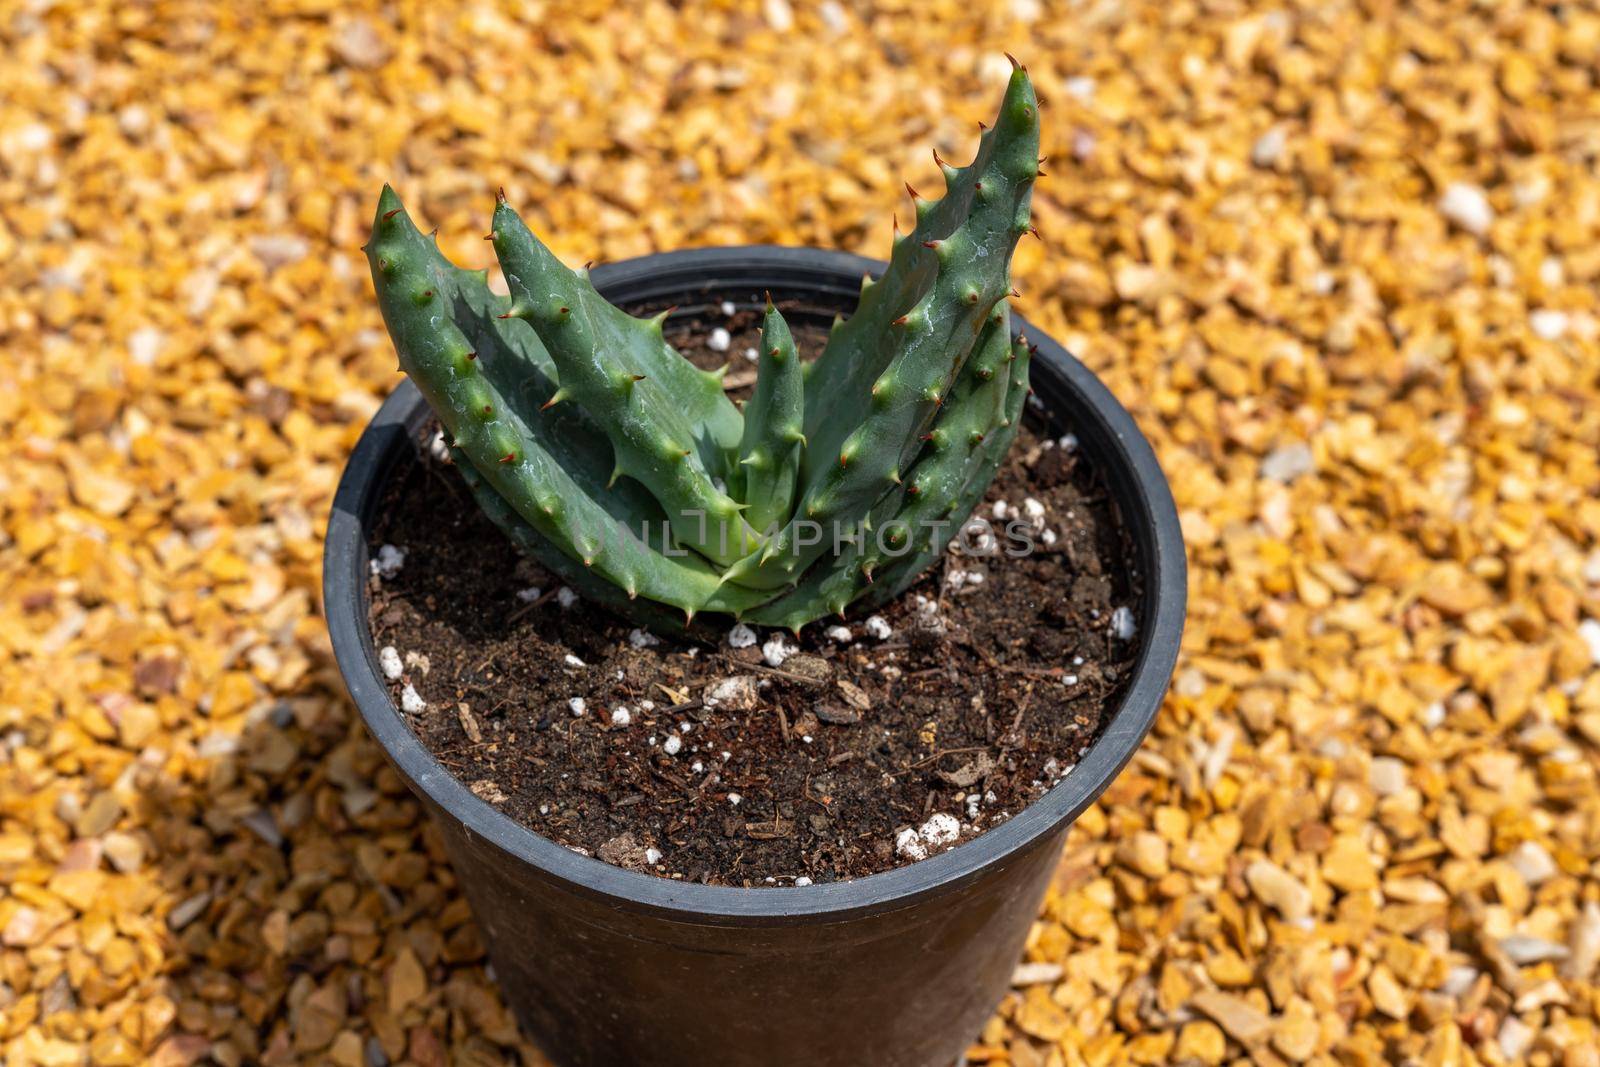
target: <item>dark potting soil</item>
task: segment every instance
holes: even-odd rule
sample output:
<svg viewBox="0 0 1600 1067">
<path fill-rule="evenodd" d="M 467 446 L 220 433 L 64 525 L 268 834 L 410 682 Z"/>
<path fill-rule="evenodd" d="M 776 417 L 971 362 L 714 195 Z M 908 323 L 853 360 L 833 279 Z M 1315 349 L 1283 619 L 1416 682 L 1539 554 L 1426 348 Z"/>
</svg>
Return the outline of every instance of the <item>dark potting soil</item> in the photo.
<svg viewBox="0 0 1600 1067">
<path fill-rule="evenodd" d="M 763 630 L 750 645 L 728 620 L 695 638 L 656 638 L 566 592 L 557 579 L 519 552 L 477 508 L 456 474 L 432 454 L 430 428 L 391 482 L 371 546 L 375 561 L 404 561 L 370 580 L 372 630 L 395 699 L 411 726 L 437 759 L 485 801 L 555 842 L 625 867 L 710 884 L 749 886 L 819 883 L 876 873 L 946 849 L 1014 816 L 1072 770 L 1119 701 L 1137 651 L 1138 576 L 1127 571 L 1132 544 L 1106 491 L 1067 438 L 1057 443 L 1026 424 L 976 516 L 991 520 L 998 554 L 984 555 L 981 535 L 941 558 L 903 597 L 873 614 L 857 611 L 780 636 L 795 652 L 786 657 L 768 645 L 780 632 Z M 726 351 L 709 349 L 711 322 L 671 339 L 702 367 L 733 360 L 729 381 L 737 398 L 754 380 L 744 353 L 756 343 L 760 312 L 746 309 L 716 320 L 731 333 Z M 1034 551 L 1021 559 L 1007 556 L 1009 522 L 1028 527 Z M 820 351 L 826 329 L 801 323 L 794 330 L 803 354 Z"/>
</svg>

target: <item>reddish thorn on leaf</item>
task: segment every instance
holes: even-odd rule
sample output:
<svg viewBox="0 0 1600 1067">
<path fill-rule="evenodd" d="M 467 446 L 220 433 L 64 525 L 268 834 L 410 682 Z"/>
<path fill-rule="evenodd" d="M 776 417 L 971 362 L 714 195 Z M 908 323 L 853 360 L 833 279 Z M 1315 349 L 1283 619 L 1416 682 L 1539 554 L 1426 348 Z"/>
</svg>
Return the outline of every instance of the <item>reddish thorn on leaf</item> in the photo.
<svg viewBox="0 0 1600 1067">
<path fill-rule="evenodd" d="M 1013 287 L 1009 292 L 1010 296 L 1015 299 L 1021 299 L 1022 294 Z"/>
<path fill-rule="evenodd" d="M 504 464 L 510 463 L 514 461 L 516 457 L 515 452 L 509 452 L 500 458 L 499 463 Z"/>
<path fill-rule="evenodd" d="M 1013 71 L 1020 70 L 1026 71 L 1026 68 L 1017 61 L 1015 57 L 1008 52 L 1004 52 L 1004 56 L 1010 61 Z"/>
<path fill-rule="evenodd" d="M 544 411 L 558 403 L 560 398 L 555 395 L 551 395 L 553 396 L 540 406 L 540 411 Z"/>
<path fill-rule="evenodd" d="M 920 200 L 922 199 L 915 189 L 911 186 L 909 182 L 905 182 L 905 186 L 906 190 L 913 200 Z"/>
<path fill-rule="evenodd" d="M 489 241 L 493 241 L 497 240 L 499 236 L 498 231 L 492 231 L 484 236 L 482 240 Z"/>
<path fill-rule="evenodd" d="M 908 315 L 903 315 L 893 320 L 891 324 L 897 326 L 903 326 L 907 324 L 908 320 Z"/>
<path fill-rule="evenodd" d="M 483 410 L 485 414 L 492 414 L 492 405 L 484 404 Z"/>
<path fill-rule="evenodd" d="M 927 433 L 920 436 L 918 440 L 925 442 L 932 440 L 932 433 Z"/>
<path fill-rule="evenodd" d="M 897 237 L 900 233 L 897 215 L 892 213 L 892 220 L 893 232 Z"/>
<path fill-rule="evenodd" d="M 388 221 L 401 212 L 402 208 L 396 208 L 385 213 L 382 217 L 383 221 Z"/>
<path fill-rule="evenodd" d="M 986 132 L 989 128 L 987 124 L 981 120 L 979 120 L 978 123 L 981 131 Z"/>
<path fill-rule="evenodd" d="M 929 240 L 922 243 L 925 248 L 937 250 L 940 246 L 941 242 L 937 240 Z"/>
<path fill-rule="evenodd" d="M 558 314 L 565 315 L 570 313 L 570 308 L 566 306 L 562 306 L 558 308 Z"/>
<path fill-rule="evenodd" d="M 473 361 L 477 359 L 478 353 L 475 351 L 471 351 L 466 354 L 465 358 L 469 361 Z"/>
<path fill-rule="evenodd" d="M 647 376 L 640 374 L 636 374 L 631 376 L 631 381 L 637 382 L 642 380 L 646 380 Z"/>
<path fill-rule="evenodd" d="M 503 186 L 499 186 L 497 192 L 497 201 L 500 203 L 506 203 L 507 197 Z"/>
<path fill-rule="evenodd" d="M 514 310 L 498 316 L 497 319 L 507 319 L 516 317 L 516 313 Z"/>
<path fill-rule="evenodd" d="M 585 262 L 583 269 L 586 272 L 590 270 L 594 264 L 595 261 L 591 259 L 591 260 Z"/>
<path fill-rule="evenodd" d="M 1037 227 L 1035 226 L 1030 226 L 1027 232 L 1036 239 L 1042 241 L 1042 237 Z"/>
<path fill-rule="evenodd" d="M 937 147 L 933 147 L 932 152 L 936 165 L 942 167 L 946 166 L 945 160 L 943 161 L 938 152 Z"/>
<path fill-rule="evenodd" d="M 914 483 L 907 488 L 907 492 L 909 495 L 916 496 L 920 495 L 921 490 L 917 484 Z"/>
</svg>

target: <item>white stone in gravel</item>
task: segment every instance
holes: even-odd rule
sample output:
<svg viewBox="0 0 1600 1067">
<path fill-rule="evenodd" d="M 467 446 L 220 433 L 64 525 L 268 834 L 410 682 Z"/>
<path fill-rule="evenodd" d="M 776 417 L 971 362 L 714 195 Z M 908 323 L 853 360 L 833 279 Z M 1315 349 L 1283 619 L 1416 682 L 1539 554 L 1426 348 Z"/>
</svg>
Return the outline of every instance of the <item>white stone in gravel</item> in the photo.
<svg viewBox="0 0 1600 1067">
<path fill-rule="evenodd" d="M 1583 911 L 1573 923 L 1569 937 L 1569 956 L 1562 969 L 1565 976 L 1578 981 L 1588 981 L 1593 976 L 1600 961 L 1600 903 L 1590 900 L 1585 906 Z"/>
<path fill-rule="evenodd" d="M 729 793 L 727 796 L 728 801 L 731 805 L 738 806 L 742 801 L 742 795 L 737 793 Z"/>
<path fill-rule="evenodd" d="M 663 751 L 668 755 L 675 755 L 682 750 L 683 744 L 681 738 L 678 734 L 674 733 L 668 736 L 662 745 Z"/>
<path fill-rule="evenodd" d="M 1376 757 L 1372 761 L 1369 771 L 1369 784 L 1379 796 L 1393 796 L 1404 790 L 1408 784 L 1408 775 L 1405 763 L 1392 757 Z"/>
<path fill-rule="evenodd" d="M 1502 1022 L 1497 1037 L 1497 1042 L 1501 1052 L 1509 1062 L 1520 1062 L 1535 1037 L 1534 1030 L 1514 1015 L 1507 1015 Z"/>
<path fill-rule="evenodd" d="M 403 671 L 403 665 L 398 651 L 392 646 L 385 646 L 380 650 L 378 658 L 380 667 L 385 677 L 390 681 L 399 679 Z"/>
<path fill-rule="evenodd" d="M 720 306 L 720 310 L 724 316 L 733 316 L 736 312 L 736 305 L 730 301 L 723 301 Z"/>
<path fill-rule="evenodd" d="M 714 351 L 723 352 L 728 351 L 731 345 L 731 336 L 725 328 L 717 327 L 711 333 L 707 341 L 708 347 Z"/>
<path fill-rule="evenodd" d="M 1566 959 L 1570 954 L 1569 949 L 1560 943 L 1541 938 L 1522 935 L 1512 935 L 1499 940 L 1498 944 L 1501 951 L 1513 962 L 1521 966 L 1551 960 Z"/>
<path fill-rule="evenodd" d="M 516 596 L 519 601 L 526 604 L 536 602 L 542 595 L 542 590 L 538 587 L 528 587 L 517 592 Z"/>
<path fill-rule="evenodd" d="M 1468 966 L 1457 966 L 1448 970 L 1440 989 L 1445 995 L 1458 998 L 1467 994 L 1476 983 L 1480 973 L 1478 969 Z"/>
<path fill-rule="evenodd" d="M 1529 325 L 1536 336 L 1548 341 L 1557 341 L 1566 335 L 1571 320 L 1565 311 L 1554 309 L 1538 309 L 1529 314 Z"/>
<path fill-rule="evenodd" d="M 872 615 L 864 622 L 864 628 L 870 636 L 880 641 L 886 640 L 892 636 L 893 630 L 889 623 L 879 615 Z"/>
<path fill-rule="evenodd" d="M 1066 451 L 1073 451 L 1078 447 L 1079 441 L 1076 435 L 1071 433 L 1067 433 L 1060 437 L 1056 442 L 1059 447 Z"/>
<path fill-rule="evenodd" d="M 658 849 L 654 847 L 648 847 L 645 852 L 645 859 L 647 864 L 653 866 L 659 863 L 663 856 L 662 852 Z"/>
<path fill-rule="evenodd" d="M 804 876 L 800 876 L 795 879 L 794 884 L 795 887 L 802 887 L 811 886 L 814 882 L 808 877 Z"/>
<path fill-rule="evenodd" d="M 146 326 L 134 331 L 129 337 L 128 344 L 130 356 L 134 363 L 143 366 L 150 366 L 154 364 L 165 342 L 165 333 L 153 327 Z"/>
<path fill-rule="evenodd" d="M 739 623 L 730 629 L 727 636 L 727 642 L 730 647 L 737 649 L 749 647 L 755 645 L 758 639 L 756 633 L 745 624 Z"/>
<path fill-rule="evenodd" d="M 853 636 L 849 628 L 841 625 L 829 626 L 825 631 L 825 635 L 831 640 L 840 644 L 847 644 L 852 642 Z"/>
<path fill-rule="evenodd" d="M 1056 543 L 1057 539 L 1057 534 L 1052 530 L 1047 528 L 1041 532 L 1041 541 L 1045 546 L 1050 546 Z"/>
<path fill-rule="evenodd" d="M 426 709 L 426 703 L 411 685 L 406 685 L 403 690 L 401 696 L 401 705 L 403 711 L 414 714 L 419 713 Z"/>
<path fill-rule="evenodd" d="M 389 544 L 380 546 L 376 557 L 370 561 L 371 573 L 382 579 L 391 578 L 400 571 L 403 566 L 408 550 Z"/>
<path fill-rule="evenodd" d="M 1258 167 L 1265 169 L 1273 167 L 1281 158 L 1286 146 L 1286 132 L 1282 127 L 1274 125 L 1256 139 L 1251 150 L 1251 162 Z"/>
<path fill-rule="evenodd" d="M 1094 94 L 1096 85 L 1095 80 L 1090 77 L 1079 75 L 1067 79 L 1062 85 L 1068 95 L 1080 101 L 1088 101 Z"/>
<path fill-rule="evenodd" d="M 753 347 L 745 347 L 743 354 L 745 359 L 750 362 L 755 363 L 759 361 L 759 353 L 757 349 Z"/>
<path fill-rule="evenodd" d="M 1525 841 L 1512 851 L 1506 859 L 1529 886 L 1537 886 L 1557 874 L 1559 870 L 1549 852 L 1542 846 L 1535 842 Z"/>
<path fill-rule="evenodd" d="M 998 500 L 993 503 L 991 511 L 994 518 L 998 520 L 1004 520 L 1010 512 L 1009 506 L 1004 500 Z"/>
<path fill-rule="evenodd" d="M 1477 236 L 1485 235 L 1494 221 L 1494 212 L 1483 189 L 1476 185 L 1463 182 L 1452 182 L 1447 186 L 1439 200 L 1440 209 L 1447 219 L 1462 229 Z"/>
<path fill-rule="evenodd" d="M 575 605 L 579 599 L 576 593 L 568 587 L 561 587 L 556 594 L 557 603 L 561 609 L 568 609 Z"/>
<path fill-rule="evenodd" d="M 787 642 L 782 634 L 774 634 L 762 647 L 763 660 L 771 667 L 781 667 L 785 660 L 799 650 Z"/>
<path fill-rule="evenodd" d="M 1011 983 L 1015 988 L 1041 984 L 1053 984 L 1062 977 L 1064 970 L 1062 964 L 1047 962 L 1031 962 L 1018 965 L 1013 972 Z"/>
<path fill-rule="evenodd" d="M 564 665 L 569 668 L 584 668 L 586 663 L 574 654 L 569 653 L 564 656 L 563 661 Z"/>
<path fill-rule="evenodd" d="M 660 642 L 659 638 L 643 629 L 635 628 L 628 635 L 629 644 L 636 649 L 640 649 L 658 646 Z"/>
<path fill-rule="evenodd" d="M 1120 640 L 1125 641 L 1131 640 L 1137 632 L 1137 625 L 1132 611 L 1127 606 L 1119 606 L 1113 611 L 1110 621 L 1110 629 L 1113 636 Z"/>
<path fill-rule="evenodd" d="M 574 697 L 569 699 L 568 706 L 571 712 L 575 716 L 583 716 L 587 710 L 586 700 L 581 697 Z"/>
<path fill-rule="evenodd" d="M 1023 514 L 1037 525 L 1043 518 L 1046 512 L 1044 505 L 1035 498 L 1026 497 L 1023 504 Z"/>
<path fill-rule="evenodd" d="M 612 710 L 611 717 L 612 726 L 628 726 L 631 722 L 631 714 L 630 709 L 623 705 L 619 705 Z"/>
<path fill-rule="evenodd" d="M 1600 664 L 1600 621 L 1593 619 L 1585 619 L 1577 627 L 1578 636 L 1584 641 L 1590 653 L 1591 658 L 1595 663 Z"/>
<path fill-rule="evenodd" d="M 1260 474 L 1263 479 L 1287 484 L 1315 469 L 1314 454 L 1307 443 L 1297 442 L 1276 449 L 1266 455 L 1260 465 Z"/>
</svg>

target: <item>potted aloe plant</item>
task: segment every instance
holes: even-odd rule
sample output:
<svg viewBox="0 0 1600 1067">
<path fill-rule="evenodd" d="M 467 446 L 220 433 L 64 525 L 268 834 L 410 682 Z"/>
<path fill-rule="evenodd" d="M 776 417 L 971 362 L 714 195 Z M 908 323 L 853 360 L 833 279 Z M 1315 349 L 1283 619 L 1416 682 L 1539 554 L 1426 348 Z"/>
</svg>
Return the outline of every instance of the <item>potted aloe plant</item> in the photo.
<svg viewBox="0 0 1600 1067">
<path fill-rule="evenodd" d="M 488 238 L 509 292 L 448 261 L 385 186 L 367 251 L 379 304 L 407 378 L 363 435 L 342 481 L 328 533 L 324 591 L 334 648 L 348 687 L 373 734 L 438 823 L 506 994 L 529 1033 L 557 1064 L 946 1065 L 956 1058 L 1002 994 L 1070 823 L 1115 777 L 1148 730 L 1174 664 L 1184 605 L 1184 558 L 1171 498 L 1151 451 L 1127 414 L 1087 370 L 1011 312 L 1011 251 L 1030 228 L 1030 198 L 1040 170 L 1038 101 L 1019 66 L 969 166 L 944 165 L 945 196 L 914 199 L 916 219 L 885 265 L 809 249 L 750 248 L 671 253 L 585 271 L 566 268 L 499 196 Z M 1061 547 L 1032 494 L 1025 509 L 998 498 L 986 512 L 1040 550 L 1013 581 L 1004 559 L 949 554 L 1002 471 L 1013 489 L 1035 483 L 1067 493 Z M 716 311 L 743 325 L 753 377 L 687 358 L 730 348 Z M 986 571 L 1000 601 L 963 621 L 944 616 L 953 584 L 974 592 Z M 394 592 L 402 548 L 381 545 L 388 529 L 409 530 L 414 590 Z M 405 619 L 418 620 L 406 658 L 391 644 Z M 894 642 L 887 616 L 912 620 L 913 638 Z"/>
</svg>

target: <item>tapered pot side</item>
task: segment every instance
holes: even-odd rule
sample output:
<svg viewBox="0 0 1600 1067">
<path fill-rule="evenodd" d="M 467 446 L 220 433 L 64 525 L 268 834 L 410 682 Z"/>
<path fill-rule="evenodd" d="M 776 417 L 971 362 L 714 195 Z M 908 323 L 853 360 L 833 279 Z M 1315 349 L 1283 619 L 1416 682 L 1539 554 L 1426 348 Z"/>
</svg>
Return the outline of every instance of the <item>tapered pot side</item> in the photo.
<svg viewBox="0 0 1600 1067">
<path fill-rule="evenodd" d="M 1099 739 L 1060 785 L 1002 825 L 929 860 L 851 881 L 800 887 L 751 889 L 687 884 L 626 870 L 573 852 L 526 829 L 478 798 L 433 759 L 389 699 L 367 623 L 368 534 L 390 470 L 408 456 L 429 409 L 409 381 L 394 391 L 364 432 L 344 472 L 329 521 L 324 560 L 325 610 L 339 670 L 370 731 L 437 821 L 508 1001 L 531 1037 L 561 1067 L 675 1067 L 713 1063 L 727 1067 L 946 1067 L 974 1037 L 1004 992 L 1069 826 L 1126 765 L 1152 723 L 1175 665 L 1187 596 L 1184 552 L 1173 498 L 1150 447 L 1127 412 L 1087 368 L 1017 315 L 1013 327 L 1036 344 L 1031 383 L 1052 430 L 1073 433 L 1119 507 L 1143 582 L 1139 655 L 1127 687 Z M 880 262 L 828 251 L 760 246 L 663 253 L 594 268 L 592 281 L 615 304 L 755 302 L 763 292 L 829 309 L 852 307 L 863 274 L 882 271 Z"/>
</svg>

